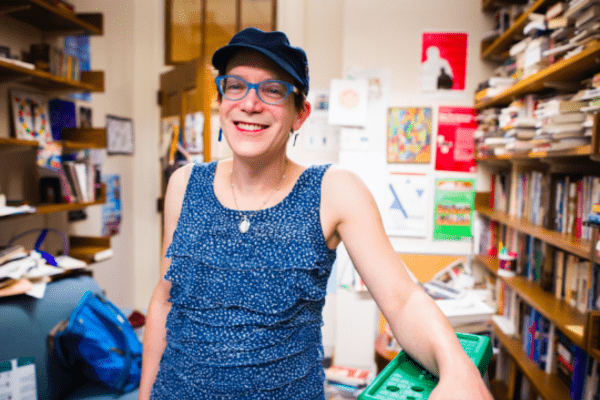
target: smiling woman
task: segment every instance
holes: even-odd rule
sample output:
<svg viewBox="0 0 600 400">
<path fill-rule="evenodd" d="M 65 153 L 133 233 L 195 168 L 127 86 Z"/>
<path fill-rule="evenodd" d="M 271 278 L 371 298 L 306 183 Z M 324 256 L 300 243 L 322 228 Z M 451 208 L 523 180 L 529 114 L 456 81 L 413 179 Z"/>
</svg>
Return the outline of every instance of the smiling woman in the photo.
<svg viewBox="0 0 600 400">
<path fill-rule="evenodd" d="M 212 61 L 220 76 L 216 78 L 222 132 L 233 152 L 233 159 L 203 164 L 190 164 L 175 171 L 169 182 L 165 202 L 165 224 L 162 272 L 165 276 L 153 293 L 147 318 L 140 399 L 284 399 L 325 400 L 321 329 L 327 282 L 336 254 L 336 247 L 343 240 L 352 260 L 403 348 L 434 373 L 441 375 L 438 393 L 454 393 L 456 399 L 490 399 L 478 371 L 463 350 L 450 325 L 431 298 L 413 283 L 388 239 L 372 195 L 357 175 L 325 165 L 304 167 L 288 159 L 286 149 L 291 132 L 299 130 L 311 113 L 310 103 L 305 100 L 309 87 L 308 66 L 304 50 L 291 46 L 285 34 L 248 28 L 236 34 L 228 45 L 216 51 Z"/>
</svg>

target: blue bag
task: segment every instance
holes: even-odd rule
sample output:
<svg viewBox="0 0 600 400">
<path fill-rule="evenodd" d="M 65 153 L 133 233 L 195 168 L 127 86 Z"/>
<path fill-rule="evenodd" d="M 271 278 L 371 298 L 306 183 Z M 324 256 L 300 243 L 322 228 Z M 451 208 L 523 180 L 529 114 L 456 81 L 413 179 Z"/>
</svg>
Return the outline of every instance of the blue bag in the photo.
<svg viewBox="0 0 600 400">
<path fill-rule="evenodd" d="M 86 291 L 68 320 L 64 320 L 53 329 L 49 336 L 49 351 L 55 350 L 58 357 L 66 367 L 79 369 L 91 380 L 102 383 L 117 391 L 124 392 L 130 391 L 139 385 L 141 373 L 142 345 L 128 320 L 117 307 L 100 294 Z"/>
</svg>

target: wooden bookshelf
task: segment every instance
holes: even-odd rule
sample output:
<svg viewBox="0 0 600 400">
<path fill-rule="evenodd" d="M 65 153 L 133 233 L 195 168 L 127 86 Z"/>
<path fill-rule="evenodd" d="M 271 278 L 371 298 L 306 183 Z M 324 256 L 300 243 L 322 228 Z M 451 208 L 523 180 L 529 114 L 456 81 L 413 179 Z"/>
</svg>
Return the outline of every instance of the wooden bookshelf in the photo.
<svg viewBox="0 0 600 400">
<path fill-rule="evenodd" d="M 103 15 L 99 13 L 76 13 L 58 6 L 52 4 L 46 0 L 12 0 L 6 4 L 0 5 L 0 14 L 7 15 L 30 25 L 40 30 L 48 35 L 61 36 L 92 35 L 103 35 Z"/>
<path fill-rule="evenodd" d="M 547 229 L 537 225 L 532 224 L 529 220 L 521 218 L 515 218 L 506 213 L 493 210 L 476 203 L 475 210 L 482 215 L 491 220 L 497 221 L 502 224 L 521 232 L 539 239 L 553 246 L 588 260 L 592 259 L 592 244 L 589 240 L 584 240 L 573 235 L 569 235 Z"/>
<path fill-rule="evenodd" d="M 539 312 L 546 318 L 556 325 L 559 330 L 578 346 L 584 349 L 587 347 L 585 335 L 585 330 L 587 322 L 587 317 L 576 309 L 568 304 L 563 300 L 556 299 L 552 293 L 544 291 L 539 284 L 530 281 L 525 277 L 519 276 L 509 278 L 505 277 L 500 277 L 507 285 L 517 292 L 518 295 L 528 304 Z"/>
<path fill-rule="evenodd" d="M 520 81 L 493 98 L 481 100 L 475 102 L 475 108 L 481 110 L 489 107 L 507 105 L 514 99 L 530 93 L 538 92 L 549 88 L 548 83 L 559 81 L 574 81 L 580 79 L 598 70 L 596 60 L 600 54 L 600 41 L 591 41 L 582 52 L 566 60 L 561 60 L 538 72 Z"/>
<path fill-rule="evenodd" d="M 44 90 L 56 90 L 78 92 L 104 92 L 104 71 L 81 71 L 81 81 L 73 80 L 65 77 L 54 75 L 48 72 L 36 69 L 29 69 L 0 59 L 0 78 L 8 80 L 15 80 L 25 85 Z"/>
<path fill-rule="evenodd" d="M 550 1 L 551 0 L 536 0 L 525 12 L 520 15 L 510 27 L 499 37 L 490 43 L 487 41 L 482 42 L 481 51 L 481 58 L 484 60 L 502 60 L 506 59 L 508 50 L 514 42 L 516 37 L 522 34 L 523 29 L 529 20 L 529 15 L 537 10 Z M 484 11 L 488 6 L 489 10 L 495 1 L 484 1 L 483 5 Z"/>
<path fill-rule="evenodd" d="M 548 374 L 543 371 L 531 360 L 527 356 L 522 349 L 520 341 L 504 334 L 500 328 L 492 322 L 493 327 L 493 331 L 495 335 L 509 354 L 522 372 L 527 378 L 536 392 L 545 400 L 559 400 L 570 399 L 569 388 L 560 380 L 556 374 Z"/>
<path fill-rule="evenodd" d="M 587 316 L 575 308 L 572 307 L 563 300 L 556 299 L 553 294 L 543 290 L 539 284 L 530 281 L 525 277 L 521 276 L 509 277 L 497 276 L 501 280 L 517 293 L 521 299 L 541 313 L 546 318 L 554 323 L 558 328 L 562 332 L 581 348 L 587 348 L 585 333 L 587 323 Z M 497 274 L 498 266 L 498 261 L 496 257 L 479 256 L 474 257 L 474 261 L 488 268 L 492 273 Z"/>
</svg>

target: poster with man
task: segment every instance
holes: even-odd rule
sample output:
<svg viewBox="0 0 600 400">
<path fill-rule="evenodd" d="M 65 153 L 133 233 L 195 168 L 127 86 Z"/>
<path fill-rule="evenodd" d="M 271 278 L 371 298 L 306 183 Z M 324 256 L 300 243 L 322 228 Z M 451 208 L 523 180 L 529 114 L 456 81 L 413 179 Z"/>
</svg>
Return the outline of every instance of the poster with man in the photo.
<svg viewBox="0 0 600 400">
<path fill-rule="evenodd" d="M 467 33 L 441 33 L 425 32 L 422 37 L 422 52 L 421 56 L 422 78 L 422 91 L 427 92 L 450 91 L 465 91 L 467 44 Z"/>
</svg>

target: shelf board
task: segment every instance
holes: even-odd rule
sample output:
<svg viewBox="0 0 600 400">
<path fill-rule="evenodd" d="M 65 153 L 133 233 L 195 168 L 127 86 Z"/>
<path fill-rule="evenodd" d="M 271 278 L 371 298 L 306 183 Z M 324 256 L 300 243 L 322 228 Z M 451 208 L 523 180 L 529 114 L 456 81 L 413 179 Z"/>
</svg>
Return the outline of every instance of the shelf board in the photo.
<svg viewBox="0 0 600 400">
<path fill-rule="evenodd" d="M 105 198 L 101 198 L 93 202 L 79 203 L 63 203 L 43 205 L 36 206 L 36 212 L 32 214 L 22 214 L 25 215 L 36 215 L 54 213 L 58 212 L 76 210 L 85 208 L 91 206 L 96 205 L 100 205 L 105 203 Z"/>
<path fill-rule="evenodd" d="M 556 374 L 548 374 L 543 371 L 531 360 L 527 356 L 523 351 L 520 341 L 506 335 L 492 322 L 494 333 L 507 351 L 511 356 L 513 360 L 535 389 L 535 390 L 544 400 L 561 400 L 570 398 L 569 389 L 560 379 Z"/>
<path fill-rule="evenodd" d="M 99 262 L 112 257 L 112 253 L 110 241 L 110 237 L 75 236 L 69 236 L 69 256 L 79 259 L 88 263 L 92 263 Z"/>
<path fill-rule="evenodd" d="M 13 138 L 0 138 L 0 147 L 9 148 L 16 148 L 20 147 L 33 148 L 37 148 L 39 144 L 37 141 L 33 141 Z"/>
<path fill-rule="evenodd" d="M 498 272 L 499 266 L 498 260 L 496 257 L 479 255 L 475 255 L 474 260 L 476 262 L 485 267 L 492 273 L 497 276 L 497 270 Z"/>
<path fill-rule="evenodd" d="M 60 212 L 76 210 L 85 208 L 91 206 L 104 204 L 106 201 L 106 190 L 103 183 L 100 191 L 100 195 L 98 199 L 93 202 L 79 203 L 68 203 L 46 204 L 33 206 L 36 208 L 36 212 L 32 213 L 28 213 L 7 215 L 0 218 L 0 220 L 5 220 L 9 218 L 14 218 L 23 216 L 36 215 L 41 215 Z"/>
<path fill-rule="evenodd" d="M 600 41 L 594 41 L 589 43 L 583 51 L 576 55 L 568 59 L 558 61 L 546 68 L 520 81 L 493 98 L 475 102 L 475 107 L 480 110 L 488 107 L 506 105 L 510 103 L 513 99 L 520 97 L 528 93 L 537 92 L 547 89 L 546 82 L 563 81 L 571 81 L 576 80 L 598 69 L 596 60 L 600 53 Z"/>
<path fill-rule="evenodd" d="M 563 300 L 556 299 L 553 294 L 545 291 L 536 283 L 530 281 L 526 278 L 522 276 L 509 277 L 500 277 L 506 284 L 516 291 L 519 296 L 528 304 L 537 310 L 546 318 L 556 325 L 558 329 L 577 345 L 582 348 L 588 348 L 585 339 L 585 330 L 587 322 L 587 317 L 574 307 L 572 307 Z"/>
<path fill-rule="evenodd" d="M 77 81 L 64 77 L 51 74 L 48 72 L 36 69 L 29 69 L 0 59 L 0 80 L 18 80 L 23 84 L 45 90 L 55 90 L 77 92 L 104 92 L 103 71 L 84 71 L 81 75 L 83 80 Z"/>
<path fill-rule="evenodd" d="M 584 157 L 593 155 L 592 144 L 571 149 L 559 151 L 545 151 L 511 154 L 507 154 L 496 156 L 479 156 L 474 158 L 478 162 L 486 162 L 509 161 L 514 161 L 530 159 L 548 159 L 564 157 Z"/>
<path fill-rule="evenodd" d="M 523 13 L 516 20 L 501 36 L 496 39 L 489 45 L 484 48 L 482 44 L 481 58 L 484 60 L 496 60 L 500 58 L 502 53 L 506 52 L 514 41 L 516 36 L 522 34 L 523 28 L 529 21 L 529 15 L 534 12 L 550 0 L 537 0 Z M 486 3 L 493 3 L 493 1 L 486 1 L 483 5 L 484 11 L 486 8 Z"/>
<path fill-rule="evenodd" d="M 64 128 L 63 132 L 69 131 L 69 135 L 63 135 L 71 140 L 61 140 L 60 142 L 64 150 L 74 150 L 95 149 L 106 148 L 106 130 L 102 128 L 83 129 L 77 128 Z M 0 138 L 0 147 L 9 148 L 36 148 L 40 145 L 38 141 L 18 139 L 14 138 Z"/>
<path fill-rule="evenodd" d="M 0 6 L 0 14 L 4 14 L 28 24 L 50 35 L 70 36 L 83 35 L 103 35 L 103 16 L 99 13 L 82 13 L 78 14 L 54 5 L 45 0 L 11 0 L 8 4 Z"/>
<path fill-rule="evenodd" d="M 590 241 L 584 240 L 573 235 L 567 235 L 538 226 L 533 224 L 526 219 L 521 219 L 512 217 L 505 213 L 496 211 L 476 204 L 475 210 L 489 219 L 493 220 L 510 227 L 518 231 L 539 239 L 553 246 L 588 260 L 592 260 L 592 246 Z"/>
</svg>

